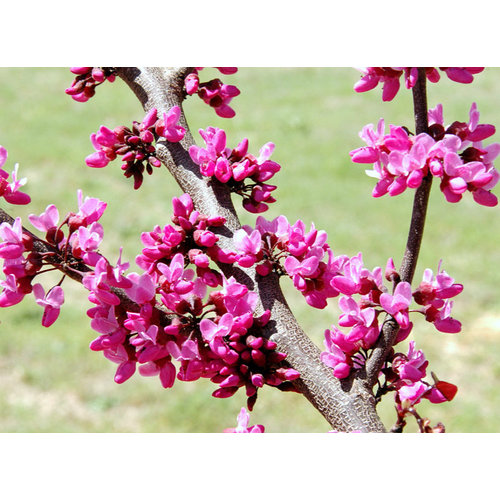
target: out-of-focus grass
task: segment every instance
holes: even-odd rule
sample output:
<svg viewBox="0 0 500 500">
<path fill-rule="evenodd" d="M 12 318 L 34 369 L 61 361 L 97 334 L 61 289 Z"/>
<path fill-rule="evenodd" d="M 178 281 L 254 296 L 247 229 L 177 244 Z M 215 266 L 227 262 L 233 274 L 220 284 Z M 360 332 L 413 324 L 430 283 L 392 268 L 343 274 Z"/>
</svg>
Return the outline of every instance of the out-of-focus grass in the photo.
<svg viewBox="0 0 500 500">
<path fill-rule="evenodd" d="M 359 74 L 353 69 L 323 68 L 243 68 L 235 75 L 222 77 L 226 83 L 236 83 L 243 93 L 232 101 L 237 114 L 233 120 L 220 119 L 196 97 L 186 101 L 187 117 L 196 139 L 198 129 L 211 125 L 226 128 L 229 146 L 248 136 L 253 154 L 269 140 L 277 144 L 273 158 L 283 166 L 276 178 L 278 202 L 271 206 L 266 218 L 284 214 L 293 223 L 298 217 L 327 231 L 334 253 L 353 255 L 362 250 L 367 267 L 384 266 L 389 256 L 400 262 L 406 240 L 413 193 L 394 198 L 371 199 L 372 179 L 364 175 L 363 166 L 351 164 L 348 151 L 363 145 L 357 134 L 366 123 L 376 123 L 379 118 L 413 128 L 411 94 L 403 89 L 392 103 L 382 103 L 380 89 L 357 95 L 351 89 Z M 41 310 L 30 297 L 14 308 L 0 310 L 0 430 L 8 432 L 117 432 L 217 432 L 235 424 L 238 411 L 245 401 L 243 393 L 223 401 L 209 397 L 215 386 L 206 381 L 176 384 L 173 389 L 163 390 L 157 380 L 135 376 L 120 387 L 113 382 L 115 365 L 87 348 L 95 334 L 88 325 L 86 293 L 79 285 L 65 281 L 66 303 L 57 322 L 49 330 L 40 326 Z M 42 212 L 49 203 L 56 203 L 62 213 L 76 209 L 76 189 L 109 202 L 102 220 L 106 232 L 102 250 L 113 262 L 122 246 L 125 258 L 132 262 L 140 249 L 139 233 L 169 221 L 172 197 L 181 193 L 165 169 L 155 171 L 136 193 L 115 162 L 104 169 L 92 170 L 85 166 L 84 157 L 93 151 L 88 136 L 102 124 L 111 128 L 143 118 L 141 106 L 123 82 L 105 83 L 88 103 L 77 103 L 63 93 L 73 78 L 66 68 L 26 69 L 0 69 L 0 143 L 9 150 L 8 168 L 19 161 L 21 174 L 30 178 L 26 188 L 34 201 L 29 207 L 8 208 L 16 216 Z M 499 427 L 495 418 L 500 404 L 500 362 L 496 354 L 500 349 L 499 234 L 500 210 L 480 207 L 467 196 L 459 204 L 449 205 L 434 185 L 416 282 L 426 267 L 436 268 L 441 257 L 446 271 L 466 286 L 464 291 L 455 301 L 454 314 L 464 325 L 460 335 L 442 335 L 417 317 L 414 338 L 430 360 L 430 368 L 442 379 L 458 384 L 459 392 L 454 402 L 442 405 L 423 404 L 423 414 L 435 422 L 442 420 L 451 432 L 497 432 Z M 467 120 L 471 101 L 477 101 L 483 123 L 500 123 L 499 69 L 490 69 L 476 76 L 474 85 L 460 85 L 445 79 L 428 87 L 429 106 L 443 102 L 446 122 Z M 264 424 L 269 432 L 327 432 L 328 425 L 303 397 L 266 388 L 260 393 L 251 422 Z M 337 320 L 336 301 L 322 311 L 310 309 L 288 281 L 283 281 L 289 303 L 311 338 L 321 347 L 323 331 Z M 389 427 L 395 419 L 390 397 L 381 404 L 381 415 Z M 256 217 L 240 210 L 243 223 L 253 224 Z M 217 75 L 208 69 L 201 76 Z"/>
</svg>

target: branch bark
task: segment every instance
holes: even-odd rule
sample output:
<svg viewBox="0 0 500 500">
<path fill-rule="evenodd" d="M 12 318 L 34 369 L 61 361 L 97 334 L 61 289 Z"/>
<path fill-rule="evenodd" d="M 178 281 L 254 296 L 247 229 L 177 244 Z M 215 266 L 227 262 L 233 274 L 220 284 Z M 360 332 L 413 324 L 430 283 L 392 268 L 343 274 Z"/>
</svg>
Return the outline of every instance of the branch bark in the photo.
<svg viewBox="0 0 500 500">
<path fill-rule="evenodd" d="M 272 317 L 263 334 L 277 343 L 278 350 L 287 353 L 287 363 L 300 372 L 302 376 L 296 382 L 296 386 L 312 404 L 337 431 L 386 432 L 375 409 L 375 400 L 370 388 L 356 380 L 340 381 L 333 376 L 332 371 L 320 361 L 320 351 L 302 330 L 287 304 L 275 275 L 264 277 L 257 276 L 254 270 L 243 269 L 237 266 L 222 265 L 221 270 L 227 277 L 232 276 L 252 289 L 259 292 L 260 300 L 259 310 L 271 309 Z M 219 182 L 202 177 L 197 166 L 190 158 L 188 150 L 194 142 L 183 112 L 180 121 L 187 131 L 185 138 L 180 143 L 158 142 L 158 157 L 164 163 L 183 191 L 189 193 L 197 210 L 210 216 L 223 215 L 227 222 L 219 233 L 221 248 L 234 249 L 232 238 L 234 233 L 241 226 L 232 202 L 229 189 Z M 190 72 L 190 68 L 145 68 L 118 68 L 118 74 L 134 92 L 146 111 L 156 108 L 160 116 L 174 105 L 181 107 L 184 99 L 183 82 L 185 76 Z"/>
<path fill-rule="evenodd" d="M 429 171 L 415 192 L 410 225 L 406 246 L 399 272 L 399 280 L 395 281 L 394 286 L 400 281 L 405 281 L 411 284 L 414 276 L 423 236 L 428 203 L 432 182 L 432 175 Z M 392 317 L 388 316 L 383 326 L 381 335 L 366 365 L 366 383 L 369 388 L 373 387 L 379 377 L 379 373 L 393 346 L 400 326 Z M 417 81 L 412 90 L 413 97 L 416 134 L 428 133 L 428 113 L 426 91 L 426 77 L 424 68 L 419 68 Z"/>
</svg>

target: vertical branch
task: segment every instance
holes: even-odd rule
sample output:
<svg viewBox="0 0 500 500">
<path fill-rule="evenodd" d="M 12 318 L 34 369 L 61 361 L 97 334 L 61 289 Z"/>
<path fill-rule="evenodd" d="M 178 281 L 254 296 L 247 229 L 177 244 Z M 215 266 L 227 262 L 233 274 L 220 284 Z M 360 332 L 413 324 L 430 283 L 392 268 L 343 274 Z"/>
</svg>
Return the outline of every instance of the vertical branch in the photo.
<svg viewBox="0 0 500 500">
<path fill-rule="evenodd" d="M 400 277 L 401 281 L 412 282 L 418 258 L 422 240 L 428 203 L 432 182 L 432 173 L 428 172 L 415 194 L 411 222 L 405 251 L 400 270 Z M 418 79 L 413 89 L 413 98 L 416 130 L 416 134 L 424 133 L 428 133 L 428 114 L 426 90 L 426 78 L 424 68 L 419 68 L 419 72 Z"/>
<path fill-rule="evenodd" d="M 412 282 L 416 267 L 422 240 L 428 203 L 432 182 L 432 175 L 429 171 L 415 193 L 410 225 L 406 247 L 400 269 L 400 281 Z M 372 388 L 378 379 L 380 371 L 392 348 L 400 326 L 392 317 L 388 317 L 384 323 L 380 337 L 375 346 L 371 356 L 366 362 L 366 378 L 365 383 L 367 387 Z M 418 80 L 412 90 L 413 94 L 414 111 L 416 130 L 416 134 L 427 133 L 428 129 L 428 114 L 426 90 L 426 77 L 424 68 L 418 68 Z"/>
</svg>

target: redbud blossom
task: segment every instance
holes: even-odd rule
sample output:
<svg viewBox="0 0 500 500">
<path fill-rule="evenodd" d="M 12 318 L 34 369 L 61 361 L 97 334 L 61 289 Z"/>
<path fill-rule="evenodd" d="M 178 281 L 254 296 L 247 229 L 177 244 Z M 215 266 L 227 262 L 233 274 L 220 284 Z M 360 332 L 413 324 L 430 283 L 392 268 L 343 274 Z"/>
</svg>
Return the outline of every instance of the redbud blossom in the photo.
<svg viewBox="0 0 500 500">
<path fill-rule="evenodd" d="M 248 412 L 245 408 L 242 408 L 237 418 L 237 427 L 233 428 L 228 428 L 224 430 L 224 433 L 262 433 L 266 430 L 263 425 L 254 425 L 249 427 L 249 422 L 250 416 Z"/>
<path fill-rule="evenodd" d="M 208 177 L 214 177 L 219 181 L 227 184 L 231 190 L 243 197 L 243 207 L 253 213 L 260 213 L 268 210 L 268 204 L 277 200 L 270 195 L 277 187 L 264 183 L 280 170 L 280 165 L 269 159 L 275 145 L 269 142 L 261 148 L 259 159 L 247 153 L 248 145 L 248 140 L 244 139 L 235 149 L 226 148 L 226 135 L 224 130 L 208 126 L 207 130 L 200 129 L 199 132 L 206 144 L 205 149 L 194 145 L 190 147 L 189 152 L 192 159 L 200 168 L 201 174 Z"/>
<path fill-rule="evenodd" d="M 8 154 L 7 150 L 2 146 L 0 146 L 0 198 L 4 198 L 7 203 L 18 205 L 24 205 L 29 204 L 31 200 L 29 196 L 18 189 L 26 183 L 27 179 L 25 178 L 18 179 L 18 164 L 15 165 L 14 170 L 11 175 L 12 179 L 12 182 L 8 182 L 9 174 L 4 170 L 2 168 L 7 160 Z"/>
<path fill-rule="evenodd" d="M 88 156 L 85 161 L 88 166 L 95 168 L 101 168 L 106 166 L 118 156 L 122 156 L 123 163 L 121 167 L 126 177 L 134 177 L 134 189 L 138 189 L 142 184 L 144 171 L 151 175 L 153 167 L 160 167 L 161 163 L 156 154 L 156 149 L 153 142 L 162 137 L 171 142 L 178 142 L 182 140 L 186 132 L 185 128 L 177 124 L 181 114 L 179 106 L 174 106 L 168 112 L 163 114 L 163 118 L 158 118 L 156 107 L 150 110 L 141 123 L 134 121 L 131 129 L 121 126 L 112 130 L 102 125 L 98 132 L 91 134 L 90 138 L 96 152 Z"/>
<path fill-rule="evenodd" d="M 38 283 L 33 286 L 33 292 L 37 304 L 44 307 L 44 311 L 42 321 L 42 326 L 49 327 L 56 321 L 59 315 L 61 306 L 64 302 L 64 294 L 63 289 L 59 286 L 55 286 L 46 294 L 41 284 Z"/>
<path fill-rule="evenodd" d="M 354 86 L 355 92 L 363 92 L 371 90 L 376 87 L 379 83 L 383 83 L 382 101 L 391 101 L 396 95 L 400 88 L 400 78 L 404 73 L 404 80 L 406 88 L 410 89 L 414 87 L 418 78 L 418 68 L 414 67 L 368 67 L 366 68 L 360 68 L 363 74 L 361 78 Z M 471 83 L 473 80 L 473 75 L 482 72 L 485 68 L 475 67 L 468 67 L 456 68 L 440 67 L 439 69 L 445 72 L 448 77 L 453 81 L 461 83 Z M 436 68 L 428 67 L 430 68 L 424 68 L 426 77 L 429 81 L 434 83 L 440 80 L 440 75 Z"/>
<path fill-rule="evenodd" d="M 113 82 L 116 77 L 116 72 L 115 68 L 83 67 L 73 67 L 69 69 L 73 74 L 77 75 L 70 87 L 65 90 L 66 94 L 70 95 L 76 102 L 87 102 L 95 93 L 95 87 L 101 84 L 105 81 Z"/>
<path fill-rule="evenodd" d="M 189 95 L 197 94 L 204 102 L 214 108 L 217 115 L 224 118 L 231 118 L 235 116 L 235 111 L 228 105 L 233 98 L 240 94 L 239 90 L 236 86 L 223 84 L 221 80 L 217 79 L 213 79 L 207 82 L 200 83 L 198 72 L 204 68 L 196 67 L 193 72 L 186 76 L 184 83 L 186 92 Z M 228 68 L 218 67 L 217 69 L 223 74 L 228 75 L 236 72 L 237 68 L 232 67 Z"/>
<path fill-rule="evenodd" d="M 423 133 L 412 137 L 405 128 L 391 125 L 389 134 L 384 134 L 384 122 L 380 119 L 376 132 L 372 125 L 365 126 L 359 135 L 368 145 L 349 152 L 354 163 L 373 163 L 373 169 L 365 172 L 370 176 L 375 177 L 378 181 L 372 193 L 375 198 L 388 194 L 392 196 L 400 194 L 408 188 L 415 189 L 419 187 L 423 179 L 429 172 L 441 180 L 440 188 L 448 202 L 459 202 L 466 191 L 470 191 L 475 201 L 483 206 L 496 206 L 497 198 L 491 191 L 500 178 L 500 174 L 494 167 L 492 162 L 500 152 L 500 144 L 483 145 L 481 141 L 494 133 L 495 129 L 491 124 L 479 124 L 479 115 L 476 104 L 472 103 L 468 123 L 454 122 L 445 129 L 441 104 L 429 111 L 430 134 Z"/>
</svg>

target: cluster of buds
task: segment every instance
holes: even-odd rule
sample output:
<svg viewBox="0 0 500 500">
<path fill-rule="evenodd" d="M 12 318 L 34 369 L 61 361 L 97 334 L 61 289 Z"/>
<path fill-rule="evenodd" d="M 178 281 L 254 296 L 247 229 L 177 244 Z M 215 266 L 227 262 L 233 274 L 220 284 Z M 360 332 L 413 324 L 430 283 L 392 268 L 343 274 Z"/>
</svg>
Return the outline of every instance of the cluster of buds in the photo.
<svg viewBox="0 0 500 500">
<path fill-rule="evenodd" d="M 391 391 L 395 391 L 395 402 L 398 419 L 395 427 L 400 431 L 406 424 L 405 418 L 409 415 L 413 415 L 416 419 L 421 431 L 426 433 L 435 432 L 444 432 L 444 427 L 441 423 L 432 428 L 428 419 L 422 419 L 416 411 L 416 407 L 424 398 L 434 404 L 438 404 L 453 400 L 458 390 L 456 385 L 438 379 L 435 374 L 431 372 L 433 383 L 424 380 L 428 363 L 422 350 L 417 350 L 414 341 L 410 341 L 408 350 L 406 354 L 393 352 L 387 359 L 382 372 L 385 377 L 384 384 L 379 386 L 377 397 Z"/>
<path fill-rule="evenodd" d="M 383 83 L 383 88 L 382 97 L 383 101 L 391 101 L 396 95 L 400 88 L 400 77 L 404 74 L 405 87 L 409 89 L 413 88 L 418 78 L 418 67 L 368 67 L 361 69 L 363 76 L 354 86 L 355 92 L 365 92 L 371 90 L 376 87 L 379 83 Z M 451 80 L 460 83 L 470 83 L 474 80 L 474 75 L 483 71 L 484 67 L 439 67 Z M 429 67 L 425 69 L 426 78 L 431 82 L 434 83 L 440 80 L 440 75 L 437 68 Z"/>
<path fill-rule="evenodd" d="M 493 161 L 500 152 L 500 144 L 496 143 L 484 147 L 482 141 L 495 133 L 495 126 L 487 124 L 479 124 L 479 115 L 476 104 L 472 103 L 469 123 L 455 122 L 445 128 L 441 104 L 429 111 L 429 134 L 423 133 L 413 136 L 403 127 L 390 126 L 390 134 L 385 134 L 384 120 L 380 119 L 376 131 L 372 124 L 365 126 L 359 135 L 368 145 L 349 152 L 354 163 L 373 163 L 373 170 L 366 171 L 368 175 L 379 179 L 371 194 L 376 198 L 387 194 L 393 196 L 400 194 L 408 188 L 417 189 L 421 184 L 423 179 L 429 172 L 441 181 L 440 188 L 448 201 L 453 203 L 461 200 L 463 193 L 469 190 L 477 203 L 486 206 L 496 206 L 498 199 L 491 191 L 500 178 L 498 171 L 493 167 Z"/>
<path fill-rule="evenodd" d="M 134 121 L 131 129 L 122 125 L 112 130 L 102 125 L 97 133 L 92 133 L 90 138 L 96 152 L 88 156 L 85 161 L 88 166 L 95 168 L 102 168 L 106 166 L 118 156 L 122 157 L 122 169 L 126 178 L 134 177 L 134 189 L 138 189 L 142 184 L 144 171 L 151 175 L 154 167 L 161 167 L 161 162 L 157 157 L 154 143 L 160 136 L 171 142 L 178 142 L 182 140 L 185 134 L 185 129 L 178 124 L 181 109 L 175 105 L 159 119 L 156 108 L 151 109 L 141 123 Z"/>
<path fill-rule="evenodd" d="M 425 270 L 423 280 L 417 289 L 412 292 L 411 285 L 406 282 L 398 282 L 391 295 L 383 284 L 381 269 L 377 268 L 371 273 L 362 266 L 361 254 L 351 259 L 344 267 L 343 276 L 335 277 L 332 283 L 345 295 L 339 299 L 339 306 L 342 312 L 339 319 L 339 327 L 350 327 L 346 334 L 334 325 L 325 331 L 325 345 L 327 350 L 321 354 L 322 361 L 333 370 L 334 375 L 341 379 L 349 376 L 352 369 L 358 369 L 363 366 L 368 356 L 368 352 L 380 336 L 381 326 L 378 319 L 379 315 L 387 313 L 392 316 L 397 323 L 399 329 L 395 340 L 396 344 L 406 339 L 412 330 L 413 324 L 409 318 L 410 308 L 413 300 L 422 307 L 411 311 L 423 315 L 428 322 L 432 323 L 437 330 L 443 333 L 457 333 L 461 331 L 461 323 L 450 316 L 453 303 L 448 300 L 462 292 L 463 286 L 456 283 L 445 271 L 441 270 L 441 262 L 435 279 L 430 269 Z M 391 258 L 388 260 L 384 276 L 390 281 L 400 280 Z M 356 292 L 360 297 L 357 303 L 352 296 Z M 356 289 L 355 283 L 360 283 Z"/>
<path fill-rule="evenodd" d="M 201 174 L 207 177 L 214 177 L 219 181 L 228 185 L 232 192 L 239 194 L 243 199 L 243 208 L 252 213 L 262 213 L 268 209 L 268 204 L 277 201 L 271 195 L 277 186 L 266 184 L 281 168 L 279 164 L 269 159 L 274 150 L 274 144 L 269 142 L 262 147 L 258 158 L 248 153 L 248 139 L 244 139 L 233 149 L 226 147 L 226 135 L 224 130 L 208 126 L 206 130 L 200 129 L 199 132 L 206 144 L 205 149 L 194 145 L 190 147 L 189 152 L 192 159 L 200 168 Z"/>
<path fill-rule="evenodd" d="M 106 204 L 94 198 L 83 198 L 80 190 L 78 196 L 79 212 L 69 212 L 59 225 L 59 213 L 55 205 L 49 205 L 44 213 L 38 216 L 30 215 L 29 220 L 36 229 L 45 232 L 45 240 L 40 240 L 24 230 L 20 218 L 16 218 L 13 224 L 5 222 L 0 225 L 0 256 L 3 260 L 3 271 L 6 278 L 0 284 L 4 287 L 0 297 L 0 307 L 9 307 L 22 301 L 26 295 L 33 293 L 37 304 L 45 308 L 41 324 L 46 327 L 53 324 L 59 316 L 59 312 L 64 300 L 64 294 L 59 282 L 46 293 L 40 283 L 33 283 L 33 279 L 38 275 L 47 271 L 58 269 L 82 274 L 83 264 L 93 265 L 98 257 L 97 249 L 102 239 L 103 233 L 102 226 L 97 222 L 106 208 Z M 68 230 L 67 236 L 63 230 L 64 225 Z M 37 245 L 38 241 L 43 241 L 43 246 Z"/>
<path fill-rule="evenodd" d="M 82 283 L 89 291 L 89 301 L 94 305 L 86 312 L 91 319 L 91 327 L 100 335 L 89 344 L 93 351 L 102 351 L 105 357 L 118 364 L 114 380 L 119 384 L 129 379 L 137 369 L 142 376 L 158 376 L 163 387 L 171 387 L 177 379 L 187 381 L 208 378 L 218 386 L 212 396 L 222 398 L 231 396 L 244 386 L 247 397 L 247 406 L 251 410 L 256 402 L 258 389 L 266 385 L 294 391 L 292 381 L 300 376 L 296 370 L 282 365 L 286 355 L 276 350 L 276 344 L 262 336 L 262 330 L 269 321 L 270 311 L 254 316 L 258 296 L 231 278 L 227 280 L 217 271 L 210 268 L 210 262 L 234 262 L 234 255 L 225 252 L 216 245 L 218 238 L 210 229 L 221 226 L 226 221 L 221 217 L 210 218 L 194 210 L 191 198 L 186 194 L 173 200 L 173 224 L 142 235 L 145 247 L 136 260 L 144 273 L 126 273 L 130 264 L 121 261 L 121 254 L 115 266 L 97 251 L 103 237 L 103 228 L 98 222 L 107 205 L 96 198 L 84 198 L 78 191 L 78 213 L 69 212 L 60 223 L 59 211 L 55 205 L 49 205 L 41 215 L 29 215 L 30 224 L 46 234 L 43 242 L 25 231 L 19 217 L 11 224 L 5 222 L 0 225 L 0 257 L 4 262 L 3 269 L 6 279 L 1 281 L 0 308 L 18 304 L 27 295 L 33 293 L 36 303 L 44 308 L 42 325 L 48 327 L 57 320 L 64 297 L 61 281 L 46 293 L 41 284 L 31 282 L 38 274 L 53 269 L 76 273 L 82 277 Z M 208 293 L 208 287 L 219 288 Z"/>
<path fill-rule="evenodd" d="M 105 81 L 113 82 L 116 77 L 116 69 L 111 67 L 73 67 L 69 69 L 73 74 L 77 75 L 69 88 L 64 91 L 76 101 L 81 102 L 85 102 L 95 95 L 95 88 Z"/>
<path fill-rule="evenodd" d="M 196 67 L 193 72 L 187 75 L 184 82 L 187 95 L 197 94 L 204 102 L 213 108 L 218 116 L 225 118 L 231 118 L 235 116 L 235 111 L 228 105 L 232 99 L 240 94 L 239 90 L 236 86 L 232 85 L 223 84 L 220 79 L 213 79 L 207 82 L 200 83 L 199 72 L 204 67 Z M 224 75 L 234 74 L 238 69 L 234 67 L 216 67 Z"/>
<path fill-rule="evenodd" d="M 234 234 L 234 242 L 238 252 L 236 259 L 241 267 L 250 267 L 256 264 L 256 272 L 263 276 L 274 270 L 279 275 L 289 275 L 295 286 L 302 294 L 309 305 L 316 308 L 325 308 L 329 298 L 336 297 L 346 289 L 361 287 L 365 290 L 378 277 L 367 271 L 362 275 L 357 272 L 354 264 L 356 257 L 351 260 L 345 255 L 335 257 L 327 241 L 327 233 L 322 230 L 317 230 L 312 223 L 311 229 L 307 231 L 304 222 L 299 220 L 292 226 L 285 216 L 279 216 L 270 222 L 259 215 L 256 222 L 256 228 L 244 226 Z M 344 277 L 345 271 L 349 277 Z"/>
<path fill-rule="evenodd" d="M 215 375 L 211 376 L 211 381 L 219 384 L 220 388 L 214 392 L 213 396 L 222 398 L 231 396 L 241 387 L 246 387 L 247 405 L 251 411 L 257 397 L 257 390 L 265 385 L 275 386 L 282 390 L 294 390 L 291 381 L 299 377 L 300 373 L 291 368 L 283 367 L 275 367 L 286 358 L 286 354 L 276 351 L 276 344 L 260 335 L 261 328 L 269 321 L 270 314 L 268 310 L 261 317 L 254 318 L 247 312 L 239 316 L 235 316 L 235 312 L 220 314 L 228 308 L 228 303 L 223 294 L 219 297 L 219 315 L 216 321 L 202 319 L 199 326 L 204 340 L 208 342 L 213 352 L 217 352 L 224 362 Z M 229 281 L 225 287 L 232 297 L 244 295 L 248 293 L 245 287 L 233 281 Z M 241 308 L 241 302 L 237 307 Z"/>
<path fill-rule="evenodd" d="M 129 265 L 120 261 L 113 267 L 103 256 L 96 262 L 94 271 L 84 276 L 83 283 L 90 292 L 89 299 L 95 306 L 88 311 L 92 328 L 100 334 L 91 344 L 91 350 L 102 351 L 105 357 L 118 364 L 114 381 L 122 383 L 134 374 L 138 365 L 139 373 L 144 376 L 158 376 L 164 388 L 171 387 L 176 379 L 186 381 L 208 378 L 219 386 L 212 395 L 221 398 L 232 396 L 240 387 L 245 387 L 249 410 L 255 404 L 258 389 L 265 385 L 275 386 L 283 390 L 294 390 L 291 381 L 300 376 L 297 371 L 280 365 L 287 355 L 276 351 L 276 344 L 263 337 L 261 331 L 269 320 L 270 312 L 266 311 L 258 317 L 254 316 L 258 296 L 231 278 L 227 280 L 209 266 L 210 260 L 231 260 L 216 246 L 217 236 L 207 228 L 224 224 L 224 218 L 209 218 L 195 211 L 189 194 L 173 199 L 174 214 L 172 218 L 174 224 L 142 235 L 142 241 L 146 245 L 136 261 L 145 272 L 124 274 Z M 134 306 L 122 300 L 116 289 L 121 289 Z M 219 287 L 223 287 L 209 293 L 207 287 Z"/>
<path fill-rule="evenodd" d="M 149 273 L 155 272 L 161 263 L 169 262 L 178 253 L 185 255 L 189 263 L 194 265 L 198 276 L 207 286 L 216 286 L 222 284 L 222 276 L 220 272 L 209 267 L 211 261 L 229 264 L 235 261 L 234 253 L 223 250 L 217 244 L 219 237 L 211 230 L 221 226 L 226 222 L 222 216 L 209 217 L 196 211 L 189 195 L 185 193 L 178 198 L 173 198 L 173 210 L 172 223 L 163 227 L 155 226 L 153 231 L 142 233 L 141 241 L 144 246 L 141 254 L 136 258 L 136 262 L 139 267 Z"/>
</svg>

